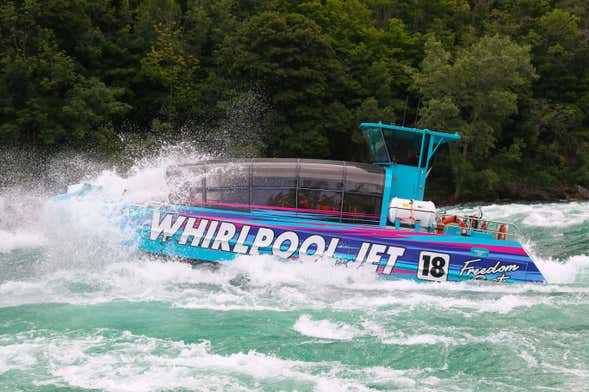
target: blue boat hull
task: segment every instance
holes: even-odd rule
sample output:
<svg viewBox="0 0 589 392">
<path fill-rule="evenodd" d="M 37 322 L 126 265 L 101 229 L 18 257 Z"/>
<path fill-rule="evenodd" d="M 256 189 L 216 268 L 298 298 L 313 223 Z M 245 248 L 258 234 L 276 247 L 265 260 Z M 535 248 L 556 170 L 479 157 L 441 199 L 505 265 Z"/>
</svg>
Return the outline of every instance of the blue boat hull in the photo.
<svg viewBox="0 0 589 392">
<path fill-rule="evenodd" d="M 138 240 L 138 248 L 147 252 L 217 263 L 227 263 L 239 256 L 265 254 L 288 260 L 292 259 L 311 260 L 330 259 L 353 268 L 371 268 L 383 279 L 408 279 L 422 281 L 451 281 L 484 280 L 507 283 L 527 282 L 546 283 L 545 279 L 534 262 L 518 242 L 466 236 L 431 233 L 370 225 L 343 224 L 312 219 L 264 210 L 245 212 L 181 206 L 160 206 L 156 207 L 124 206 L 121 214 L 124 218 L 122 225 L 131 231 Z"/>
</svg>

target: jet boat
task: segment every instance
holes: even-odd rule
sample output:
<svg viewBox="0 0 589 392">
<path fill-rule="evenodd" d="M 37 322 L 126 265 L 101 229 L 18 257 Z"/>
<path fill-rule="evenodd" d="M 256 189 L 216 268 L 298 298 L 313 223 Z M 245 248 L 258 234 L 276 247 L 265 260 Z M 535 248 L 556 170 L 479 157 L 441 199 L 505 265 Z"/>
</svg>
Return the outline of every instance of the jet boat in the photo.
<svg viewBox="0 0 589 392">
<path fill-rule="evenodd" d="M 427 176 L 430 172 L 432 158 L 442 144 L 460 140 L 460 135 L 424 129 L 418 129 L 380 123 L 362 123 L 360 126 L 369 148 L 373 164 L 301 159 L 260 159 L 198 162 L 169 167 L 166 172 L 169 202 L 128 205 L 123 207 L 124 224 L 137 234 L 139 249 L 147 252 L 213 263 L 228 263 L 240 256 L 267 254 L 281 259 L 320 262 L 331 259 L 350 268 L 369 268 L 384 279 L 405 279 L 440 282 L 449 281 L 482 280 L 506 283 L 525 282 L 544 283 L 545 279 L 537 266 L 514 236 L 516 228 L 508 223 L 485 220 L 482 215 L 461 216 L 437 210 L 433 202 L 423 200 Z"/>
</svg>

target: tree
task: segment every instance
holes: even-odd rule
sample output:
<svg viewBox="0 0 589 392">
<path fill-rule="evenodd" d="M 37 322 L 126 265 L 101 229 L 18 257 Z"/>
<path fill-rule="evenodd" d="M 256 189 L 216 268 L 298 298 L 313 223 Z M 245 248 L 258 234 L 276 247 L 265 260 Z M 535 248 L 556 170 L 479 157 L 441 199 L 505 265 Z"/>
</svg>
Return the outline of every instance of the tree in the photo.
<svg viewBox="0 0 589 392">
<path fill-rule="evenodd" d="M 462 152 L 460 158 L 456 160 L 456 189 L 455 198 L 459 197 L 474 167 L 480 167 L 489 156 L 501 131 L 503 122 L 511 115 L 518 112 L 518 96 L 528 87 L 535 74 L 530 61 L 529 47 L 519 46 L 508 38 L 496 35 L 483 37 L 473 45 L 458 51 L 453 60 L 451 54 L 444 50 L 440 42 L 431 39 L 427 42 L 425 50 L 426 55 L 420 72 L 415 74 L 415 86 L 424 99 L 420 124 L 423 126 L 450 130 L 455 129 L 460 130 L 462 135 Z M 486 172 L 485 179 L 493 177 L 491 173 Z"/>
<path fill-rule="evenodd" d="M 33 1 L 20 4 L 9 2 L 0 9 L 0 30 L 9 36 L 2 41 L 2 55 L 0 59 L 0 139 L 3 143 L 11 143 L 44 146 L 68 145 L 78 146 L 96 143 L 106 128 L 111 128 L 112 121 L 129 110 L 129 105 L 119 101 L 121 90 L 107 85 L 96 78 L 85 74 L 84 70 L 66 51 L 59 48 L 57 33 L 52 29 L 40 26 L 39 23 L 45 21 L 55 8 L 68 5 L 59 1 L 55 1 L 45 5 Z M 81 25 L 75 21 L 64 27 Z M 74 8 L 76 12 L 80 12 L 80 8 Z"/>
<path fill-rule="evenodd" d="M 260 91 L 268 97 L 271 111 L 266 117 L 265 122 L 267 129 L 271 131 L 268 144 L 273 155 L 326 157 L 330 155 L 328 135 L 331 129 L 337 129 L 338 124 L 326 124 L 325 119 L 333 117 L 330 113 L 338 104 L 333 92 L 337 90 L 341 69 L 334 52 L 315 23 L 299 14 L 282 14 L 274 12 L 265 12 L 252 18 L 226 39 L 222 51 L 222 58 L 226 68 L 226 77 L 234 82 L 244 90 L 252 89 Z M 338 110 L 346 109 L 339 106 Z"/>
<path fill-rule="evenodd" d="M 158 100 L 160 104 L 159 114 L 168 122 L 178 125 L 183 125 L 198 109 L 199 90 L 196 84 L 195 74 L 198 69 L 198 59 L 187 51 L 181 37 L 179 27 L 174 23 L 168 24 L 158 24 L 155 28 L 157 38 L 154 44 L 142 60 L 142 71 L 149 80 L 157 86 L 161 94 Z"/>
</svg>

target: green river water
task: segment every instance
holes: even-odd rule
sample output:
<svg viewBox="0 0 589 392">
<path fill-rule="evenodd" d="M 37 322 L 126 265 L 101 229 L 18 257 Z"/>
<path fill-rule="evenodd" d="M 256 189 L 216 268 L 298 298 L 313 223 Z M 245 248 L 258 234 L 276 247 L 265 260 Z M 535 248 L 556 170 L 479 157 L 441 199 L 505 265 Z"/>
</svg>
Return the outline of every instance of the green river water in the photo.
<svg viewBox="0 0 589 392">
<path fill-rule="evenodd" d="M 47 209 L 48 194 L 25 194 L 15 187 L 0 193 L 0 391 L 190 391 L 194 390 L 233 391 L 357 391 L 380 390 L 425 391 L 589 391 L 589 202 L 491 205 L 483 207 L 486 217 L 518 224 L 526 239 L 526 245 L 550 283 L 545 285 L 439 284 L 380 281 L 371 273 L 323 263 L 282 263 L 267 257 L 244 257 L 216 271 L 158 259 L 118 246 L 116 230 L 91 205 L 71 205 L 77 219 L 65 222 Z M 114 192 L 135 185 L 138 199 L 159 180 L 163 168 L 140 169 L 133 178 L 123 179 L 108 171 L 93 180 Z"/>
</svg>

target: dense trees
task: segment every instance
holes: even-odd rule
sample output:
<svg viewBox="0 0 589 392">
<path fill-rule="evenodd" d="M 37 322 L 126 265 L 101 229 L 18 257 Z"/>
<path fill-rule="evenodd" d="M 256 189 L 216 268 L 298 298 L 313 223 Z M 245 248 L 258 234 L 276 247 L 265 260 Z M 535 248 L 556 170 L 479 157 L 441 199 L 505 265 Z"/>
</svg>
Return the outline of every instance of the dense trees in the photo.
<svg viewBox="0 0 589 392">
<path fill-rule="evenodd" d="M 38 149 L 94 149 L 117 153 L 116 135 L 132 133 L 138 137 L 177 137 L 207 140 L 220 130 L 239 129 L 228 133 L 237 141 L 230 150 L 238 154 L 351 159 L 365 158 L 358 121 L 386 121 L 459 132 L 465 137 L 460 144 L 440 153 L 435 198 L 562 197 L 578 185 L 589 186 L 589 7 L 585 0 L 220 0 L 216 1 L 194 0 L 4 0 L 0 6 L 0 144 L 33 146 Z"/>
<path fill-rule="evenodd" d="M 455 199 L 461 195 L 464 184 L 475 183 L 477 187 L 473 193 L 478 193 L 482 190 L 492 190 L 500 180 L 493 167 L 480 171 L 474 170 L 479 162 L 487 160 L 492 155 L 506 119 L 518 112 L 518 99 L 529 87 L 531 79 L 536 75 L 530 61 L 529 48 L 517 45 L 508 38 L 497 36 L 483 36 L 471 46 L 457 51 L 454 60 L 443 48 L 441 43 L 432 39 L 427 42 L 425 48 L 425 56 L 419 73 L 415 77 L 415 86 L 424 99 L 420 121 L 421 125 L 442 129 L 460 129 L 462 137 L 462 153 L 454 158 L 456 187 Z"/>
</svg>

